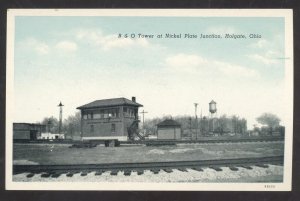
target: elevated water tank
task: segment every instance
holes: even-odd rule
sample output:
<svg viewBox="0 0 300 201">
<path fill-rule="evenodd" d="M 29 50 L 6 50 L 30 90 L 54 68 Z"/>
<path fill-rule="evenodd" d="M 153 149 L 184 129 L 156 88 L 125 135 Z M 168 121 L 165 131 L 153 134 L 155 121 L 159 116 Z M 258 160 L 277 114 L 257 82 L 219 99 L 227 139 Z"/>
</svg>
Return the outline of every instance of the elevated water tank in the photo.
<svg viewBox="0 0 300 201">
<path fill-rule="evenodd" d="M 213 99 L 209 104 L 209 112 L 213 114 L 214 113 L 217 111 L 216 104 L 216 103 Z"/>
</svg>

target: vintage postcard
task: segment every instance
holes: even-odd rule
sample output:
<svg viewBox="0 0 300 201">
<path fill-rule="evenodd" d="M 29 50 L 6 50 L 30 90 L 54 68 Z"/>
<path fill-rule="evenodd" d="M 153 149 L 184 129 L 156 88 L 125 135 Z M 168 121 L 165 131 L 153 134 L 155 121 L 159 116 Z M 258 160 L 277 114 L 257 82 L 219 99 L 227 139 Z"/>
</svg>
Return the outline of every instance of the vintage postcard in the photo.
<svg viewBox="0 0 300 201">
<path fill-rule="evenodd" d="M 6 113 L 6 190 L 113 190 L 224 191 L 290 191 L 292 176 L 293 108 L 293 12 L 289 9 L 179 9 L 75 9 L 9 9 L 7 13 L 7 68 Z"/>
</svg>

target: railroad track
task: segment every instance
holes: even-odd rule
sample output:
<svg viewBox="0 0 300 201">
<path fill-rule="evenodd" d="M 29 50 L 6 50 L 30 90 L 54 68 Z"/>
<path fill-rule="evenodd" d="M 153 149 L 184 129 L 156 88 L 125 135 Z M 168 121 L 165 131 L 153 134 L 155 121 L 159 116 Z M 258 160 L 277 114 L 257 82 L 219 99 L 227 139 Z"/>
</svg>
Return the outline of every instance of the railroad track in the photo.
<svg viewBox="0 0 300 201">
<path fill-rule="evenodd" d="M 261 137 L 259 138 L 243 138 L 219 139 L 218 138 L 212 139 L 207 139 L 203 138 L 198 140 L 149 140 L 129 141 L 123 141 L 119 143 L 124 144 L 138 144 L 155 145 L 165 145 L 184 144 L 191 144 L 198 143 L 202 144 L 207 143 L 234 143 L 253 142 L 271 142 L 284 141 L 284 138 L 282 137 Z"/>
<path fill-rule="evenodd" d="M 136 144 L 157 145 L 164 145 L 183 144 L 204 143 L 232 143 L 253 142 L 269 142 L 284 141 L 284 137 L 280 137 L 275 136 L 277 137 L 257 137 L 229 138 L 220 138 L 214 137 L 216 138 L 211 138 L 205 139 L 207 138 L 201 138 L 197 140 L 186 139 L 180 140 L 158 140 L 154 139 L 150 140 L 146 140 L 126 141 L 120 141 L 120 144 Z M 33 141 L 29 141 L 25 140 L 27 141 L 18 141 L 14 143 L 39 144 L 74 144 L 74 141 L 66 140 L 68 141 L 54 141 L 43 140 Z M 102 144 L 105 142 L 99 142 L 97 144 Z"/>
<path fill-rule="evenodd" d="M 268 164 L 282 165 L 284 161 L 284 156 L 273 156 L 269 157 L 258 157 L 246 158 L 224 159 L 208 160 L 186 161 L 153 162 L 131 163 L 119 163 L 97 164 L 87 164 L 65 165 L 13 165 L 13 174 L 28 173 L 26 177 L 31 177 L 35 174 L 41 174 L 42 177 L 58 177 L 62 174 L 66 174 L 68 176 L 72 176 L 79 173 L 84 176 L 91 172 L 95 172 L 95 175 L 100 175 L 105 172 L 110 171 L 110 175 L 117 175 L 119 171 L 123 171 L 125 175 L 129 175 L 133 172 L 137 172 L 138 176 L 139 175 L 143 174 L 145 170 L 149 170 L 156 174 L 161 170 L 169 173 L 176 169 L 182 171 L 187 171 L 187 169 L 191 169 L 199 171 L 203 171 L 202 167 L 203 168 L 209 168 L 213 169 L 217 171 L 222 171 L 221 167 L 229 167 L 232 171 L 236 171 L 240 168 L 252 169 L 251 166 L 268 167 Z"/>
</svg>

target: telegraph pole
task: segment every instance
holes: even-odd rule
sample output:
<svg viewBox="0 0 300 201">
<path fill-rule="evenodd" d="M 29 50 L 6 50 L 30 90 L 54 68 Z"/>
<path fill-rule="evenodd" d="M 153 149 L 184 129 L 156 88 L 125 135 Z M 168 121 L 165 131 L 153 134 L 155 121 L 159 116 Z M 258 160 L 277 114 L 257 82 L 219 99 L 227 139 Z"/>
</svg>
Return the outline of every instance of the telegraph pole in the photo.
<svg viewBox="0 0 300 201">
<path fill-rule="evenodd" d="M 145 113 L 149 113 L 143 110 L 141 113 L 142 113 L 143 117 L 143 130 L 144 128 L 144 117 Z"/>
<path fill-rule="evenodd" d="M 197 141 L 198 129 L 198 122 L 197 113 L 197 109 L 198 103 L 194 103 L 195 108 L 195 112 L 196 126 L 196 139 Z"/>
<path fill-rule="evenodd" d="M 202 109 L 201 107 L 200 121 L 200 130 L 199 128 L 200 132 L 200 136 L 203 136 L 203 120 L 202 113 Z"/>
<path fill-rule="evenodd" d="M 59 134 L 61 134 L 62 124 L 62 108 L 64 105 L 60 102 L 61 103 L 57 106 L 60 107 L 59 120 Z"/>
</svg>

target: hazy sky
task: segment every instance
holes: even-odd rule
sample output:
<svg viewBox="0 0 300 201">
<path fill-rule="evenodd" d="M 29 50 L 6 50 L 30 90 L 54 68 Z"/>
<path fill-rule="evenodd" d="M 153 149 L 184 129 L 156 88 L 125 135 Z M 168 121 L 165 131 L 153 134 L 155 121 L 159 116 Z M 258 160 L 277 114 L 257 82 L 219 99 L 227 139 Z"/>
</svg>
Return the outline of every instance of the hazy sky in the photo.
<svg viewBox="0 0 300 201">
<path fill-rule="evenodd" d="M 75 113 L 78 106 L 100 99 L 136 96 L 138 102 L 144 105 L 144 109 L 148 112 L 145 119 L 165 115 L 194 115 L 194 102 L 199 103 L 198 110 L 200 115 L 201 107 L 203 115 L 208 115 L 208 104 L 213 98 L 217 103 L 218 115 L 226 114 L 230 116 L 234 114 L 247 119 L 249 127 L 256 123 L 255 118 L 265 112 L 271 112 L 281 117 L 285 113 L 283 104 L 284 90 L 284 29 L 284 18 L 224 17 L 46 17 L 23 17 L 17 16 L 15 27 L 15 79 L 14 83 L 15 93 L 15 122 L 35 122 L 40 121 L 47 116 L 59 117 L 59 110 L 57 106 L 61 100 L 64 105 L 64 117 Z M 155 35 L 167 33 L 212 34 L 245 34 L 248 39 L 169 39 L 165 38 L 159 39 Z M 125 34 L 153 34 L 156 38 L 149 39 L 130 39 L 118 38 L 118 33 Z M 263 38 L 257 39 L 251 39 L 247 36 L 252 33 L 260 34 Z"/>
</svg>

